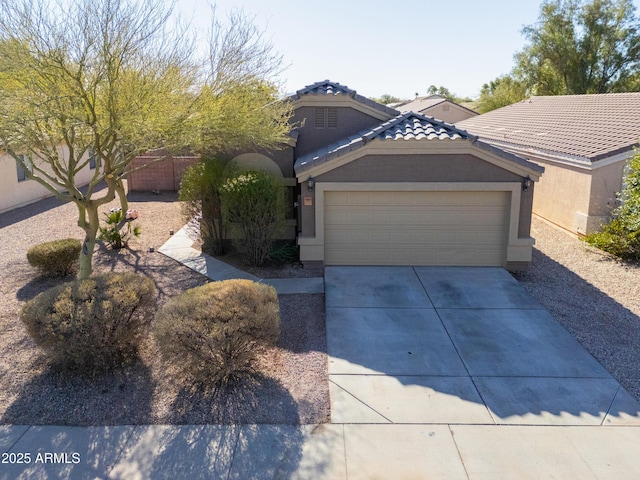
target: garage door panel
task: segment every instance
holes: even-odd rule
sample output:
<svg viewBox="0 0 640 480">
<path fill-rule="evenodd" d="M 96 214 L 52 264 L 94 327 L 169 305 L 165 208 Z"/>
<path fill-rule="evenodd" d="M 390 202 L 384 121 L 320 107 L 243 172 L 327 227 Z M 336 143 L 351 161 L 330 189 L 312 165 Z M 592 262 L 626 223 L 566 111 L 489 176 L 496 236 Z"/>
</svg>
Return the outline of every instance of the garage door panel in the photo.
<svg viewBox="0 0 640 480">
<path fill-rule="evenodd" d="M 346 264 L 361 265 L 374 264 L 387 265 L 503 265 L 506 252 L 508 218 L 509 192 L 325 192 L 325 264 L 330 265 Z"/>
</svg>

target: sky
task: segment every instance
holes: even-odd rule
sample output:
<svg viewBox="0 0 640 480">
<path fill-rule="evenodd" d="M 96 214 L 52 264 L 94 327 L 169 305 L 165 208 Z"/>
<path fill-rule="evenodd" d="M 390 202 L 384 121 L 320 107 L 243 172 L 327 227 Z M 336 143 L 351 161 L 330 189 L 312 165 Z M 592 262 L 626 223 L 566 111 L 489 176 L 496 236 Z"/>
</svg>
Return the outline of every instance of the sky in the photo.
<svg viewBox="0 0 640 480">
<path fill-rule="evenodd" d="M 510 72 L 514 64 L 513 55 L 522 49 L 526 41 L 521 32 L 523 27 L 535 23 L 538 17 L 541 0 L 457 0 L 453 2 L 418 0 L 407 2 L 399 0 L 324 0 L 320 2 L 305 0 L 216 0 L 216 14 L 221 20 L 234 8 L 243 10 L 264 33 L 264 37 L 284 58 L 285 69 L 280 77 L 284 90 L 290 94 L 312 83 L 327 79 L 347 86 L 367 97 L 377 97 L 386 94 L 409 99 L 417 94 L 424 95 L 430 85 L 443 86 L 460 97 L 477 97 L 483 84 Z M 193 28 L 205 33 L 208 27 L 212 2 L 205 0 L 177 0 L 177 11 L 192 22 Z M 636 8 L 640 7 L 640 0 L 634 0 Z"/>
</svg>

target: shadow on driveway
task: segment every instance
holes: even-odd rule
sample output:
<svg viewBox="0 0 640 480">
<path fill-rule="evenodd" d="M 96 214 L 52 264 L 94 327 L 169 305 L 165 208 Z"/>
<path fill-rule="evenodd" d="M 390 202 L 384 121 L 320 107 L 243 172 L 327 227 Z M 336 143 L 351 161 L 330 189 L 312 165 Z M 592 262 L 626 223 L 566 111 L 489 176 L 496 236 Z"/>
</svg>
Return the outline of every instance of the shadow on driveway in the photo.
<svg viewBox="0 0 640 480">
<path fill-rule="evenodd" d="M 561 264 L 534 248 L 532 266 L 525 272 L 516 274 L 515 278 L 523 285 L 525 289 L 543 305 L 563 327 L 567 329 L 636 399 L 640 401 L 640 317 L 600 290 Z M 640 282 L 640 266 L 631 266 L 637 269 Z"/>
</svg>

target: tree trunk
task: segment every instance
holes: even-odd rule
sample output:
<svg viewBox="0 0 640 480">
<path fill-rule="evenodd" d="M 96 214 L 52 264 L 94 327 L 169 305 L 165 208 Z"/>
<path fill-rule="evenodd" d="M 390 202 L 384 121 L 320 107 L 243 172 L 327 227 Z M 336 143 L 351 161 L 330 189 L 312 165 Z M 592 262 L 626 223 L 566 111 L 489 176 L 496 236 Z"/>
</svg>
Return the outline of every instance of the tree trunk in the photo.
<svg viewBox="0 0 640 480">
<path fill-rule="evenodd" d="M 115 184 L 115 191 L 118 196 L 123 215 L 126 215 L 128 208 L 128 202 L 126 194 L 122 180 L 118 180 Z"/>
<path fill-rule="evenodd" d="M 96 241 L 99 226 L 98 207 L 94 205 L 84 206 L 83 208 L 88 217 L 88 222 L 85 216 L 85 218 L 82 227 L 85 232 L 85 237 L 79 259 L 79 268 L 78 279 L 84 279 L 89 278 L 92 273 L 92 259 Z"/>
</svg>

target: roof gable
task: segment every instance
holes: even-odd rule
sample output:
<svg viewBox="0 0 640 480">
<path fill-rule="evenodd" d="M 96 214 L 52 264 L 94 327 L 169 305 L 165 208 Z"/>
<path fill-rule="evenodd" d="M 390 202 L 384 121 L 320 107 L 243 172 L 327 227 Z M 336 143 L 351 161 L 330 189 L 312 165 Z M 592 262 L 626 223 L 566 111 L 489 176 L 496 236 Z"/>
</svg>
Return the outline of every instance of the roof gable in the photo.
<svg viewBox="0 0 640 480">
<path fill-rule="evenodd" d="M 344 106 L 350 105 L 368 113 L 372 113 L 377 118 L 381 120 L 385 120 L 397 115 L 397 111 L 387 106 L 374 101 L 359 94 L 356 91 L 338 83 L 329 80 L 325 80 L 307 86 L 299 90 L 294 94 L 289 97 L 294 103 L 294 108 L 301 106 L 311 105 Z"/>
<path fill-rule="evenodd" d="M 566 161 L 572 161 L 583 164 L 597 161 L 631 149 L 638 144 L 640 133 L 640 92 L 628 93 L 556 96 L 535 96 L 517 103 L 459 122 L 458 126 L 491 143 L 523 153 L 538 153 Z"/>
<path fill-rule="evenodd" d="M 339 165 L 339 159 L 366 146 L 375 142 L 382 142 L 392 144 L 396 142 L 430 142 L 463 141 L 483 150 L 492 155 L 496 155 L 513 164 L 525 168 L 537 177 L 544 169 L 536 164 L 480 141 L 474 136 L 447 123 L 412 112 L 396 115 L 396 117 L 374 128 L 368 129 L 298 158 L 295 163 L 295 171 L 298 176 L 318 168 L 325 170 L 332 170 L 332 164 Z"/>
</svg>

